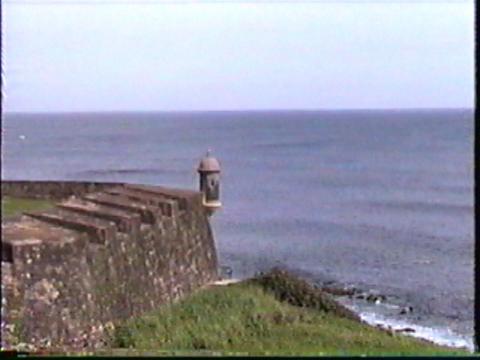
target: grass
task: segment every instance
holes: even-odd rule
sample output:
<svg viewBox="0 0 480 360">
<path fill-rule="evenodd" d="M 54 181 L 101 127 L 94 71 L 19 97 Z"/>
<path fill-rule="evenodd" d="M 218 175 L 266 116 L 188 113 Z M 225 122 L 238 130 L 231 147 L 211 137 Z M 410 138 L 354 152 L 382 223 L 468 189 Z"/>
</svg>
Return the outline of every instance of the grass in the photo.
<svg viewBox="0 0 480 360">
<path fill-rule="evenodd" d="M 330 300 L 323 301 L 329 297 L 323 294 L 323 300 L 313 300 L 314 294 L 319 292 L 310 286 L 310 295 L 305 296 L 310 300 L 299 304 L 299 290 L 306 290 L 305 283 L 299 282 L 300 286 L 292 285 L 296 280 L 292 277 L 280 281 L 281 276 L 264 278 L 226 286 L 212 287 L 202 290 L 181 302 L 164 307 L 159 310 L 117 325 L 112 334 L 110 354 L 114 354 L 201 355 L 366 355 L 468 355 L 465 350 L 442 347 L 424 341 L 398 334 L 393 335 L 362 323 L 341 308 L 333 306 Z"/>
<path fill-rule="evenodd" d="M 238 284 L 206 288 L 175 304 L 164 306 L 157 310 L 117 325 L 111 335 L 109 349 L 95 351 L 94 355 L 112 355 L 116 356 L 133 355 L 140 356 L 203 355 L 207 356 L 222 355 L 365 355 L 470 355 L 467 350 L 443 347 L 407 336 L 389 333 L 361 323 L 356 315 L 336 302 L 328 295 L 308 283 L 285 272 L 275 269 L 268 273 Z M 53 202 L 47 200 L 6 197 L 2 198 L 2 217 L 16 216 L 24 211 L 42 210 L 53 206 Z"/>
<path fill-rule="evenodd" d="M 18 215 L 25 211 L 32 211 L 41 210 L 49 208 L 53 206 L 53 202 L 48 200 L 41 199 L 19 198 L 12 197 L 6 196 L 2 196 L 1 202 L 2 206 L 2 217 L 8 217 Z"/>
</svg>

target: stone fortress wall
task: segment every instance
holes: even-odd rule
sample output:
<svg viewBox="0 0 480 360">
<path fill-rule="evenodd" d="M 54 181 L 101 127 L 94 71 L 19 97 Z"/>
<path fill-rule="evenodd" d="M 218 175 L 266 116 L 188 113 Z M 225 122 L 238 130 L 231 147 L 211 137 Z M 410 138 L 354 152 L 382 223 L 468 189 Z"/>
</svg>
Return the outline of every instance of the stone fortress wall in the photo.
<svg viewBox="0 0 480 360">
<path fill-rule="evenodd" d="M 2 348 L 7 348 L 19 338 L 24 342 L 43 347 L 59 346 L 63 347 L 93 345 L 103 337 L 105 330 L 118 322 L 143 313 L 175 300 L 217 279 L 217 257 L 213 235 L 200 192 L 142 185 L 109 183 L 2 181 L 2 196 L 48 198 L 59 202 L 50 210 L 22 214 L 19 218 L 2 219 Z"/>
</svg>

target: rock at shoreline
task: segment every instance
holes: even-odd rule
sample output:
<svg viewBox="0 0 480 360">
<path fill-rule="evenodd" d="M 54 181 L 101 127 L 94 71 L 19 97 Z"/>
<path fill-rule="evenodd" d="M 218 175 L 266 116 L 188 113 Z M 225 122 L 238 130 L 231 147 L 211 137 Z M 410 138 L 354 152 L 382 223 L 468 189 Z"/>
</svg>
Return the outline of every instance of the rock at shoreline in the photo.
<svg viewBox="0 0 480 360">
<path fill-rule="evenodd" d="M 366 299 L 368 302 L 372 302 L 377 304 L 386 300 L 386 297 L 384 295 L 378 294 L 379 295 L 373 294 L 369 294 L 366 298 Z"/>
<path fill-rule="evenodd" d="M 407 328 L 398 329 L 394 330 L 397 332 L 401 332 L 414 333 L 415 331 L 415 329 L 407 327 Z"/>
<path fill-rule="evenodd" d="M 324 288 L 320 288 L 320 290 L 326 293 L 328 293 L 335 296 L 352 296 L 356 293 L 356 289 L 352 288 L 353 289 L 347 289 L 339 287 L 322 287 Z"/>
<path fill-rule="evenodd" d="M 278 268 L 274 268 L 269 272 L 265 274 L 261 274 L 250 280 L 252 283 L 257 284 L 264 288 L 265 290 L 270 291 L 281 301 L 285 301 L 295 306 L 314 308 L 321 311 L 330 312 L 340 316 L 361 322 L 360 317 L 356 313 L 334 300 L 332 296 L 324 291 L 315 287 L 306 281 L 297 277 L 286 271 Z"/>
<path fill-rule="evenodd" d="M 402 308 L 399 313 L 400 315 L 404 315 L 410 313 L 414 312 L 413 311 L 413 307 L 412 306 L 409 306 Z"/>
</svg>

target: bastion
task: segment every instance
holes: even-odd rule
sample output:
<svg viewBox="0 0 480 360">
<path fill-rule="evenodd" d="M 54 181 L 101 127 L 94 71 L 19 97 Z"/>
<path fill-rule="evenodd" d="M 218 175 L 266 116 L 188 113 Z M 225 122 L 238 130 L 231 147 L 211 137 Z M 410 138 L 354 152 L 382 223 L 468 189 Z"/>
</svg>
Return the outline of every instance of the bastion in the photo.
<svg viewBox="0 0 480 360">
<path fill-rule="evenodd" d="M 125 183 L 31 181 L 2 181 L 2 196 L 48 199 L 56 204 L 47 210 L 27 212 L 15 217 L 2 219 L 2 349 L 9 349 L 14 343 L 23 342 L 39 347 L 72 347 L 97 346 L 103 341 L 106 331 L 117 323 L 142 314 L 183 297 L 218 279 L 216 247 L 209 219 L 210 210 L 206 209 L 202 192 Z"/>
</svg>

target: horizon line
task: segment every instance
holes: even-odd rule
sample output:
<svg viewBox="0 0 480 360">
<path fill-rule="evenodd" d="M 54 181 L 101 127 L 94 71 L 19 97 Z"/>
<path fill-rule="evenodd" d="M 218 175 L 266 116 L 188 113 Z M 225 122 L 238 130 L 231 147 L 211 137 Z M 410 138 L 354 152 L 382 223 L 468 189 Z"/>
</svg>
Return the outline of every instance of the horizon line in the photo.
<svg viewBox="0 0 480 360">
<path fill-rule="evenodd" d="M 352 111 L 452 111 L 469 110 L 474 111 L 476 107 L 422 107 L 400 108 L 329 108 L 307 109 L 223 109 L 219 110 L 205 109 L 183 110 L 102 110 L 68 111 L 3 111 L 1 115 L 24 114 L 108 114 L 133 113 L 137 114 L 142 113 L 226 113 L 244 113 L 248 112 L 252 113 L 263 112 L 329 112 Z"/>
<path fill-rule="evenodd" d="M 134 4 L 129 0 L 5 0 L 4 3 L 18 5 L 16 4 L 37 5 L 54 4 L 77 5 L 129 5 L 140 4 L 161 5 L 170 5 L 174 4 L 187 5 L 218 4 L 297 4 L 301 3 L 324 4 L 340 4 L 344 3 L 351 4 L 370 4 L 374 3 L 395 4 L 420 4 L 443 3 L 457 4 L 470 3 L 475 3 L 471 0 L 204 0 L 200 2 L 193 0 L 137 0 Z"/>
</svg>

